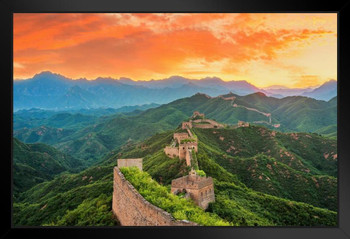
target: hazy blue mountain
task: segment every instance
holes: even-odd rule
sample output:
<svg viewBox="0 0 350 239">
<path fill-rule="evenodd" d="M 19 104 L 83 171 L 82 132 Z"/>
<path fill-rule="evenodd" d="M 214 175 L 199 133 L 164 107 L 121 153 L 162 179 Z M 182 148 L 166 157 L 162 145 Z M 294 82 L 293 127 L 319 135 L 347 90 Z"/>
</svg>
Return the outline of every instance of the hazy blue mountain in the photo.
<svg viewBox="0 0 350 239">
<path fill-rule="evenodd" d="M 324 84 L 310 92 L 304 93 L 302 95 L 320 100 L 324 100 L 327 101 L 331 99 L 336 96 L 337 96 L 337 81 L 335 80 L 331 80 L 324 83 Z"/>
<path fill-rule="evenodd" d="M 282 98 L 286 96 L 297 95 L 303 95 L 319 99 L 328 100 L 336 95 L 336 81 L 331 81 L 316 89 L 312 90 L 311 88 L 299 89 L 277 88 L 260 89 L 245 81 L 224 81 L 216 77 L 208 77 L 197 80 L 193 79 L 189 79 L 179 76 L 172 76 L 166 79 L 145 81 L 136 81 L 126 78 L 115 79 L 111 78 L 103 78 L 99 77 L 94 80 L 80 79 L 72 80 L 58 74 L 51 73 L 46 71 L 36 75 L 32 78 L 24 80 L 14 81 L 13 96 L 14 106 L 14 110 L 36 108 L 60 110 L 68 110 L 86 108 L 119 108 L 124 106 L 150 104 L 152 103 L 161 104 L 165 104 L 178 99 L 190 96 L 199 92 L 209 95 L 213 97 L 231 92 L 241 96 L 258 92 L 263 92 L 267 95 Z"/>
<path fill-rule="evenodd" d="M 267 94 L 269 96 L 277 98 L 283 98 L 289 96 L 295 96 L 302 95 L 302 94 L 310 92 L 314 90 L 315 89 L 310 87 L 304 88 L 289 88 L 284 86 L 278 85 L 272 85 L 274 86 L 265 87 L 263 88 L 263 92 Z"/>
<path fill-rule="evenodd" d="M 135 85 L 142 86 L 155 89 L 170 88 L 178 88 L 191 82 L 191 80 L 180 76 L 171 76 L 171 77 L 159 80 L 155 80 L 153 79 L 149 81 L 134 81 L 130 79 L 126 78 L 123 78 L 119 79 L 120 82 L 129 85 Z"/>
<path fill-rule="evenodd" d="M 336 106 L 337 104 L 337 96 L 334 97 L 328 101 L 331 105 Z"/>
<path fill-rule="evenodd" d="M 174 79 L 170 79 L 170 83 L 157 81 L 156 83 L 161 85 L 158 87 L 147 87 L 137 82 L 125 84 L 127 82 L 131 81 L 124 78 L 117 80 L 110 78 L 99 78 L 89 81 L 85 79 L 71 80 L 61 75 L 48 72 L 43 72 L 30 79 L 17 81 L 14 82 L 13 96 L 14 110 L 36 108 L 61 110 L 104 107 L 119 108 L 125 106 L 150 104 L 154 103 L 161 104 L 168 103 L 177 99 L 190 96 L 198 92 L 204 92 L 213 96 L 230 92 L 226 89 L 217 89 L 202 87 L 198 85 L 192 84 L 192 81 L 184 80 L 184 84 L 177 82 L 178 78 Z"/>
<path fill-rule="evenodd" d="M 319 100 L 323 100 L 327 101 L 331 99 L 336 96 L 337 96 L 337 81 L 335 80 L 330 80 L 318 87 L 298 88 L 290 88 L 283 86 L 279 85 L 275 85 L 262 88 L 263 92 L 270 96 L 277 98 L 283 98 L 289 96 L 305 96 L 313 98 Z"/>
<path fill-rule="evenodd" d="M 242 95 L 248 94 L 259 91 L 259 89 L 253 85 L 245 81 L 230 81 L 226 82 L 217 77 L 208 77 L 197 80 L 193 79 L 189 79 L 179 76 L 171 76 L 171 77 L 159 80 L 141 81 L 136 82 L 126 78 L 120 79 L 119 81 L 125 84 L 134 85 L 144 86 L 150 88 L 158 89 L 165 88 L 177 88 L 188 85 L 197 86 L 203 88 L 209 88 L 218 90 L 226 92 L 230 91 L 237 94 Z M 210 94 L 210 92 L 203 92 L 207 94 Z"/>
</svg>

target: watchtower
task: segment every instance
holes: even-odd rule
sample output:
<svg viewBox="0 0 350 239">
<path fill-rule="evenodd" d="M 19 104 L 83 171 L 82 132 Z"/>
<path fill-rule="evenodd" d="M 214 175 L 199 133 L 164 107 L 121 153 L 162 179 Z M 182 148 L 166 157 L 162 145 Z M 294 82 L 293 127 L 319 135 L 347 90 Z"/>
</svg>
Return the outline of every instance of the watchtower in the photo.
<svg viewBox="0 0 350 239">
<path fill-rule="evenodd" d="M 198 206 L 204 209 L 208 207 L 209 203 L 215 201 L 215 196 L 214 192 L 213 179 L 210 177 L 202 177 L 198 175 L 194 171 L 186 176 L 172 180 L 171 187 L 171 191 L 174 195 L 182 192 L 186 193 L 186 196 L 191 198 Z"/>
</svg>

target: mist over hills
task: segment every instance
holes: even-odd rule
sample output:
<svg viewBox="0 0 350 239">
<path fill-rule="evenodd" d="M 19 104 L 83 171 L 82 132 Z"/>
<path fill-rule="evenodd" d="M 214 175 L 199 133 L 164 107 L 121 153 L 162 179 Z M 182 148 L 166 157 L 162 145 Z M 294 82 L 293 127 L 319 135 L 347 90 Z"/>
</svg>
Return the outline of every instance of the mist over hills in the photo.
<svg viewBox="0 0 350 239">
<path fill-rule="evenodd" d="M 327 101 L 336 95 L 337 81 L 330 81 L 315 89 L 308 88 L 302 89 L 276 88 L 267 88 L 261 89 L 245 81 L 230 81 L 226 82 L 216 77 L 209 77 L 198 80 L 190 79 L 179 76 L 172 76 L 163 80 L 136 81 L 126 78 L 115 79 L 109 78 L 98 78 L 94 80 L 79 79 L 73 80 L 57 74 L 46 71 L 37 74 L 32 78 L 24 80 L 15 80 L 13 86 L 13 103 L 14 111 L 22 109 L 38 108 L 59 110 L 76 109 L 86 108 L 85 109 L 104 107 L 117 108 L 125 106 L 141 105 L 154 103 L 159 104 L 165 104 L 175 100 L 193 95 L 199 92 L 209 95 L 213 97 L 231 92 L 241 96 L 257 92 L 262 92 L 269 96 L 280 98 L 293 95 L 302 95 Z"/>
</svg>

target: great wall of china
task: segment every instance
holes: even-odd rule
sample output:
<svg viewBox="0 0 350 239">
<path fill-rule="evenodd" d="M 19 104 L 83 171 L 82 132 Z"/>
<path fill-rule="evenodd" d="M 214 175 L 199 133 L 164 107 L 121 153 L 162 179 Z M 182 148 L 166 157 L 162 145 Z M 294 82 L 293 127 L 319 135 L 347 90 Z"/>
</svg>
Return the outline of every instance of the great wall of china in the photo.
<svg viewBox="0 0 350 239">
<path fill-rule="evenodd" d="M 114 183 L 113 190 L 112 209 L 113 213 L 118 220 L 122 226 L 193 226 L 198 224 L 192 222 L 186 221 L 180 221 L 176 220 L 167 212 L 153 205 L 143 198 L 133 186 L 126 180 L 124 176 L 119 169 L 119 167 L 114 167 Z M 131 162 L 128 166 L 133 166 Z"/>
<path fill-rule="evenodd" d="M 241 105 L 237 105 L 239 104 L 235 103 L 236 97 L 234 96 L 225 97 L 224 95 L 221 95 L 216 98 L 220 98 L 227 101 L 232 101 L 232 106 L 236 108 L 243 108 L 249 111 L 257 112 L 258 113 L 263 115 L 269 119 L 267 121 L 261 120 L 263 121 L 254 121 L 251 123 L 263 123 L 269 125 L 270 125 L 276 128 L 280 127 L 280 124 L 272 124 L 271 113 L 268 113 L 260 111 L 257 109 L 248 107 Z M 205 95 L 208 98 L 212 98 L 211 96 Z"/>
<path fill-rule="evenodd" d="M 131 184 L 125 178 L 119 169 L 122 167 L 138 167 L 142 172 L 142 158 L 134 159 L 117 159 L 117 165 L 114 169 L 113 197 L 112 202 L 112 209 L 113 213 L 122 226 L 189 226 L 198 225 L 192 222 L 175 220 L 169 213 L 153 205 L 143 198 Z M 208 207 L 209 203 L 215 201 L 214 186 L 212 177 L 199 176 L 194 169 L 192 154 L 198 152 L 197 139 L 190 130 L 193 126 L 191 122 L 183 122 L 182 129 L 188 131 L 181 133 L 174 133 L 172 145 L 165 148 L 164 150 L 167 155 L 172 158 L 178 157 L 180 161 L 186 159 L 186 165 L 192 168 L 188 175 L 172 180 L 171 187 L 171 193 L 175 194 L 184 193 L 186 198 L 191 199 L 200 207 L 204 209 Z M 223 126 L 214 121 L 208 120 L 209 124 L 216 128 Z M 204 118 L 204 114 L 195 111 L 191 119 L 198 116 Z"/>
<path fill-rule="evenodd" d="M 222 128 L 226 126 L 218 123 L 215 120 L 205 119 L 205 115 L 195 111 L 189 121 L 182 122 L 182 130 L 186 130 L 186 132 L 174 133 L 170 146 L 165 146 L 164 151 L 167 156 L 171 158 L 179 157 L 179 160 L 186 160 L 186 165 L 191 168 L 189 175 L 172 180 L 171 185 L 171 193 L 176 194 L 181 193 L 185 193 L 185 198 L 190 198 L 201 208 L 206 209 L 210 202 L 215 202 L 214 186 L 213 179 L 209 177 L 197 175 L 193 162 L 193 154 L 198 153 L 198 141 L 196 136 L 194 136 L 191 130 L 193 128 L 201 128 L 205 129 L 212 128 Z M 115 216 L 123 226 L 193 226 L 198 224 L 193 222 L 176 220 L 167 212 L 153 205 L 143 198 L 131 184 L 125 178 L 119 169 L 122 167 L 138 167 L 142 172 L 142 158 L 136 159 L 118 159 L 117 165 L 114 169 L 114 175 L 112 209 Z M 260 121 L 271 125 L 271 114 L 260 111 L 256 109 L 234 104 L 236 97 L 228 97 L 218 96 L 224 100 L 231 100 L 233 107 L 240 107 L 260 113 L 269 118 L 269 122 Z M 250 123 L 239 120 L 236 127 L 249 127 Z M 272 125 L 275 127 L 279 127 L 279 125 Z M 211 97 L 206 95 L 210 99 Z"/>
</svg>

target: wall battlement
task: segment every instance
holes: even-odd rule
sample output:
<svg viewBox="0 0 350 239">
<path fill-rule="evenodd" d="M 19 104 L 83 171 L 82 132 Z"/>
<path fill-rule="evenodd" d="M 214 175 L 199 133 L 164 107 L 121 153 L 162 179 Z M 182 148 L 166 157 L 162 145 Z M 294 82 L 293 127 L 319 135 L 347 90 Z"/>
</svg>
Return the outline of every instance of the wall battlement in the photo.
<svg viewBox="0 0 350 239">
<path fill-rule="evenodd" d="M 143 168 L 142 170 L 143 162 L 142 164 L 143 159 L 141 158 L 132 158 L 128 159 L 119 159 L 117 160 L 117 164 L 119 168 L 124 167 L 130 167 L 134 166 L 138 167 L 142 172 Z"/>
<path fill-rule="evenodd" d="M 176 220 L 167 212 L 157 207 L 145 200 L 131 184 L 131 183 L 126 180 L 124 176 L 121 172 L 118 167 L 114 167 L 114 180 L 113 193 L 112 210 L 114 214 L 120 222 L 122 226 L 194 226 L 198 224 L 192 222 L 186 221 L 180 221 Z"/>
<path fill-rule="evenodd" d="M 186 161 L 187 166 L 191 166 L 191 162 L 190 158 L 193 157 L 189 154 L 192 154 L 192 150 L 195 150 L 193 151 L 198 152 L 198 147 L 197 142 L 185 142 L 187 143 L 180 144 L 179 147 L 179 159 L 181 160 L 185 159 Z"/>
<path fill-rule="evenodd" d="M 169 157 L 172 158 L 178 157 L 179 155 L 179 148 L 177 147 L 166 146 L 164 149 L 165 154 Z"/>
<path fill-rule="evenodd" d="M 202 177 L 198 175 L 188 175 L 186 176 L 172 180 L 172 181 L 171 185 L 175 187 L 184 187 L 193 189 L 197 189 L 208 186 L 211 184 L 213 184 L 213 179 L 210 177 Z"/>
<path fill-rule="evenodd" d="M 183 122 L 181 127 L 187 130 L 187 132 L 178 133 L 174 133 L 173 135 L 173 139 L 177 141 L 178 147 L 173 146 L 175 145 L 167 146 L 164 149 L 164 151 L 167 156 L 171 158 L 179 157 L 180 160 L 184 160 L 185 158 L 187 166 L 191 166 L 191 162 L 190 158 L 192 157 L 190 150 L 195 150 L 193 151 L 198 152 L 198 150 L 197 139 L 193 137 L 193 135 L 189 128 L 193 124 L 190 122 Z M 190 142 L 186 142 L 182 140 L 186 140 Z"/>
<path fill-rule="evenodd" d="M 181 140 L 186 139 L 190 138 L 189 137 L 188 133 L 184 132 L 185 133 L 174 133 L 173 138 L 178 141 L 179 145 L 181 142 Z"/>
</svg>

